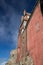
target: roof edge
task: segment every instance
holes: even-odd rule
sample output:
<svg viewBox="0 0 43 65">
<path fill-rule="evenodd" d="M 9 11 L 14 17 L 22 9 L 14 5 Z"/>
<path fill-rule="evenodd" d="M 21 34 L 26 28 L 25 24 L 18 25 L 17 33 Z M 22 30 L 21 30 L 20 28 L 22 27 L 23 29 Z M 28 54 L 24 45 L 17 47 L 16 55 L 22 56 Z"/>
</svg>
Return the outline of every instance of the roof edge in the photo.
<svg viewBox="0 0 43 65">
<path fill-rule="evenodd" d="M 32 18 L 32 14 L 33 15 L 35 10 L 37 6 L 40 1 L 38 0 L 37 0 L 35 6 L 34 6 L 30 17 L 27 23 L 26 28 L 27 28 L 29 22 L 30 24 L 30 19 Z"/>
</svg>

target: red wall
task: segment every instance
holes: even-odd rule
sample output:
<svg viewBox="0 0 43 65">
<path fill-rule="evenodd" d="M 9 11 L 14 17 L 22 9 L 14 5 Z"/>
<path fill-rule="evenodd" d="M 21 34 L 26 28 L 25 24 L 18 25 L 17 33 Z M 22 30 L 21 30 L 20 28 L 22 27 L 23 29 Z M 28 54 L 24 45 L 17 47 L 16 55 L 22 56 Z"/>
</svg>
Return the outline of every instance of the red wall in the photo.
<svg viewBox="0 0 43 65">
<path fill-rule="evenodd" d="M 33 14 L 31 20 L 30 18 L 30 22 L 27 27 L 27 49 L 33 59 L 34 65 L 43 65 L 43 19 L 40 8 L 40 7 L 39 3 L 36 7 L 36 8 Z"/>
<path fill-rule="evenodd" d="M 21 60 L 20 59 L 21 49 L 21 35 L 19 33 L 18 38 L 18 43 L 17 54 L 17 61 Z"/>
</svg>

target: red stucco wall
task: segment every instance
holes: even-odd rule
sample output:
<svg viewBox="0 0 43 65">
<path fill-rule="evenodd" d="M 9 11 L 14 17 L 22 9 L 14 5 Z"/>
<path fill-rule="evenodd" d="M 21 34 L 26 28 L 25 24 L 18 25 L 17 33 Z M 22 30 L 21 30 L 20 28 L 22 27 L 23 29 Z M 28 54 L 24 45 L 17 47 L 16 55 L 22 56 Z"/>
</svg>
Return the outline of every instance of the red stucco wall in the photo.
<svg viewBox="0 0 43 65">
<path fill-rule="evenodd" d="M 19 33 L 18 38 L 18 43 L 17 54 L 17 62 L 20 61 L 20 57 L 21 51 L 21 35 Z"/>
<path fill-rule="evenodd" d="M 30 18 L 30 22 L 27 27 L 27 49 L 29 53 L 32 57 L 33 59 L 34 65 L 43 65 L 43 19 L 40 8 L 40 5 L 38 4 L 33 14 L 31 20 Z"/>
</svg>

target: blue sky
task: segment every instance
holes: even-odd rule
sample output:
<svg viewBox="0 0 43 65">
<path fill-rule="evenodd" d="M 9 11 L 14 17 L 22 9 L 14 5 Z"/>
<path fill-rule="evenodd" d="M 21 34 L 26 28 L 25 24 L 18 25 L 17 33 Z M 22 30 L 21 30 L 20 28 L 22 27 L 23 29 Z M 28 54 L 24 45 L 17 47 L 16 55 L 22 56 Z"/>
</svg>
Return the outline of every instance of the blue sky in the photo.
<svg viewBox="0 0 43 65">
<path fill-rule="evenodd" d="M 8 59 L 10 55 L 10 51 L 13 49 L 17 48 L 17 43 L 18 33 L 19 27 L 21 22 L 20 21 L 22 14 L 23 16 L 23 11 L 25 8 L 27 12 L 32 12 L 32 10 L 35 4 L 36 0 L 0 0 L 0 64 L 3 65 L 5 64 Z"/>
</svg>

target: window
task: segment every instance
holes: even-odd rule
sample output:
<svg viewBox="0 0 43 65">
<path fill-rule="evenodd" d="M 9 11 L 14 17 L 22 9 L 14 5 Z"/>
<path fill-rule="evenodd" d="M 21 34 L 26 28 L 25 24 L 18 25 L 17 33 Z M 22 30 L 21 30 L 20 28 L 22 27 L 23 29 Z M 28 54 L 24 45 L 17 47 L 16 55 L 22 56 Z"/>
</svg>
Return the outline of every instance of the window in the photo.
<svg viewBox="0 0 43 65">
<path fill-rule="evenodd" d="M 40 23 L 38 21 L 35 26 L 37 33 L 40 29 Z"/>
<path fill-rule="evenodd" d="M 14 54 L 12 54 L 12 57 L 14 57 Z"/>
<path fill-rule="evenodd" d="M 24 40 L 24 35 L 23 38 Z"/>
<path fill-rule="evenodd" d="M 24 31 L 24 30 L 23 28 L 21 31 L 21 35 Z"/>
<path fill-rule="evenodd" d="M 24 26 L 24 30 L 25 29 L 27 22 L 28 21 L 24 21 L 23 26 Z"/>
<path fill-rule="evenodd" d="M 27 16 L 28 20 L 30 17 L 31 16 Z"/>
</svg>

